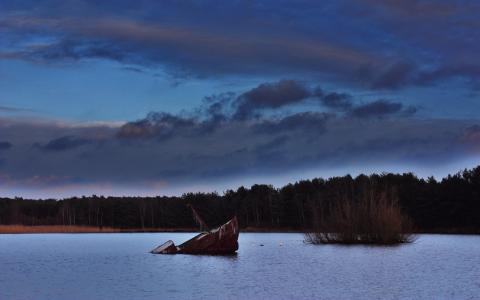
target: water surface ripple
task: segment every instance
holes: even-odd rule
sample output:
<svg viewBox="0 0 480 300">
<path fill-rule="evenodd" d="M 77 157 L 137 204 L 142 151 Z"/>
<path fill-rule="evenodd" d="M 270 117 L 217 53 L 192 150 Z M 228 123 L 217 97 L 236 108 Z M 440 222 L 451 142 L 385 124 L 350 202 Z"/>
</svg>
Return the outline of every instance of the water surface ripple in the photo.
<svg viewBox="0 0 480 300">
<path fill-rule="evenodd" d="M 304 244 L 302 234 L 240 233 L 240 250 L 236 256 L 155 255 L 148 253 L 150 249 L 169 239 L 180 242 L 192 237 L 194 233 L 136 233 L 132 234 L 44 234 L 0 235 L 0 299 L 230 299 L 480 299 L 480 236 L 446 235 L 420 235 L 416 243 L 394 247 L 348 246 L 316 246 Z"/>
</svg>

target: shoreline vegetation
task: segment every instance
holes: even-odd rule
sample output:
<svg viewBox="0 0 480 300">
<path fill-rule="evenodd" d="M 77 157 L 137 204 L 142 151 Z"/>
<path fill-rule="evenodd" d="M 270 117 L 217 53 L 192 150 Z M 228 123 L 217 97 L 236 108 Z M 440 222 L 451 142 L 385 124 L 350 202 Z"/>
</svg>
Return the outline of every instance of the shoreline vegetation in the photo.
<svg viewBox="0 0 480 300">
<path fill-rule="evenodd" d="M 41 225 L 37 226 L 19 225 L 0 225 L 0 234 L 19 234 L 42 233 L 126 233 L 149 232 L 192 232 L 197 231 L 193 228 L 125 228 L 101 227 L 89 226 L 65 225 Z"/>
<path fill-rule="evenodd" d="M 383 240 L 372 236 L 372 220 L 378 223 L 376 227 L 382 229 L 386 222 L 397 216 L 388 204 L 384 212 L 388 217 L 382 218 L 373 211 L 363 210 L 363 215 L 355 216 L 354 212 L 366 207 L 373 207 L 372 199 L 390 200 L 413 224 L 412 228 L 390 224 L 396 233 L 439 233 L 480 234 L 480 166 L 437 180 L 433 177 L 425 179 L 416 177 L 413 173 L 395 174 L 387 173 L 381 174 L 335 177 L 327 179 L 318 178 L 310 180 L 304 180 L 278 188 L 269 185 L 255 184 L 249 188 L 241 187 L 236 190 L 228 190 L 223 193 L 190 193 L 179 196 L 154 196 L 148 197 L 118 196 L 105 197 L 96 195 L 63 199 L 49 199 L 41 200 L 17 198 L 0 198 L 0 233 L 103 232 L 199 232 L 190 207 L 194 207 L 210 229 L 218 227 L 234 216 L 238 218 L 240 230 L 246 232 L 321 232 L 347 233 L 342 237 L 322 236 L 331 242 L 337 240 L 352 241 Z"/>
<path fill-rule="evenodd" d="M 103 227 L 103 228 L 92 226 L 62 225 L 40 225 L 36 226 L 22 225 L 0 225 L 0 234 L 23 234 L 46 233 L 166 233 L 170 232 L 189 233 L 196 233 L 200 231 L 198 227 L 184 228 L 121 228 Z M 241 232 L 272 233 L 301 233 L 301 231 L 292 229 L 262 228 L 255 228 L 251 227 L 242 229 Z"/>
<path fill-rule="evenodd" d="M 74 234 L 91 233 L 159 233 L 197 233 L 200 231 L 197 227 L 193 228 L 120 228 L 87 226 L 65 225 L 40 225 L 36 226 L 26 225 L 0 225 L 0 234 L 36 234 L 59 233 L 70 233 Z M 413 235 L 420 234 L 441 234 L 464 235 L 480 235 L 480 231 L 473 229 L 470 230 L 450 228 L 450 229 L 430 231 L 421 231 L 415 230 L 409 233 Z M 304 230 L 284 228 L 259 228 L 251 227 L 242 229 L 239 231 L 250 233 L 296 233 L 305 234 Z"/>
<path fill-rule="evenodd" d="M 61 225 L 41 225 L 37 226 L 21 225 L 0 225 L 0 234 L 23 234 L 46 233 L 166 233 L 170 232 L 187 233 L 197 233 L 200 231 L 198 227 L 186 228 L 121 228 L 103 227 L 103 228 L 92 226 Z M 302 233 L 298 230 L 288 229 L 249 228 L 245 228 L 240 231 L 245 232 L 270 233 Z"/>
</svg>

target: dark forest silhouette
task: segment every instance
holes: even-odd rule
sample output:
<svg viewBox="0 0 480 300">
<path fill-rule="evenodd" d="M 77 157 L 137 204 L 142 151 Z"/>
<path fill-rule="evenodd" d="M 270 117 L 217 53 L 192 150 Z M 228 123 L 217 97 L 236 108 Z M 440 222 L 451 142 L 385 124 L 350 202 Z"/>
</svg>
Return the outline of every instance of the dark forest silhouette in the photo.
<svg viewBox="0 0 480 300">
<path fill-rule="evenodd" d="M 480 166 L 473 169 L 464 171 L 437 181 L 433 177 L 426 179 L 417 178 L 413 173 L 398 174 L 360 175 L 354 178 L 348 175 L 343 177 L 334 177 L 327 180 L 321 179 L 305 180 L 276 189 L 268 185 L 254 185 L 250 188 L 239 187 L 236 191 L 230 190 L 221 195 L 214 193 L 191 193 L 178 197 L 105 197 L 101 196 L 77 197 L 60 200 L 36 200 L 0 198 L 0 225 L 65 225 L 88 226 L 146 230 L 157 228 L 196 228 L 197 226 L 188 205 L 193 205 L 209 226 L 219 225 L 234 215 L 238 217 L 240 227 L 270 230 L 303 230 L 312 226 L 319 208 L 331 206 L 335 202 L 359 198 L 369 193 L 379 191 L 394 191 L 400 207 L 412 220 L 418 232 L 457 232 L 480 233 Z"/>
</svg>

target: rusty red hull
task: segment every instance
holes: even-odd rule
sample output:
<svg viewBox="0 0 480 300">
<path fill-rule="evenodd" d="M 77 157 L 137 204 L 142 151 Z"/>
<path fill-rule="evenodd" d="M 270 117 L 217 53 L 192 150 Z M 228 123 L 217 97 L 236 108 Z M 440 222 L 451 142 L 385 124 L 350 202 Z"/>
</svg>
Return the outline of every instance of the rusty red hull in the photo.
<svg viewBox="0 0 480 300">
<path fill-rule="evenodd" d="M 234 254 L 238 249 L 238 241 L 239 231 L 237 218 L 235 216 L 233 219 L 221 226 L 208 232 L 201 233 L 189 240 L 178 246 L 176 246 L 172 241 L 168 241 L 162 245 L 152 250 L 151 253 L 158 254 L 213 254 L 211 255 L 220 254 Z"/>
</svg>

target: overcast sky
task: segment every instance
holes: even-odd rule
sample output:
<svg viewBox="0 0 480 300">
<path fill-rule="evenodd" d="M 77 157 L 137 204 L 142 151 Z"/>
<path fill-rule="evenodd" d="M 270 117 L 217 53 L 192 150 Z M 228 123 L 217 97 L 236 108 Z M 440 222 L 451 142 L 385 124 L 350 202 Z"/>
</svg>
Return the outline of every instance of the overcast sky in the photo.
<svg viewBox="0 0 480 300">
<path fill-rule="evenodd" d="M 84 194 L 127 195 L 179 194 L 188 191 L 218 191 L 254 183 L 283 184 L 301 179 L 363 173 L 412 171 L 420 176 L 441 176 L 480 164 L 480 3 L 476 1 L 353 0 L 317 1 L 93 1 L 74 0 L 52 1 L 17 1 L 1 0 L 0 5 L 0 192 L 4 196 L 59 197 Z"/>
</svg>

